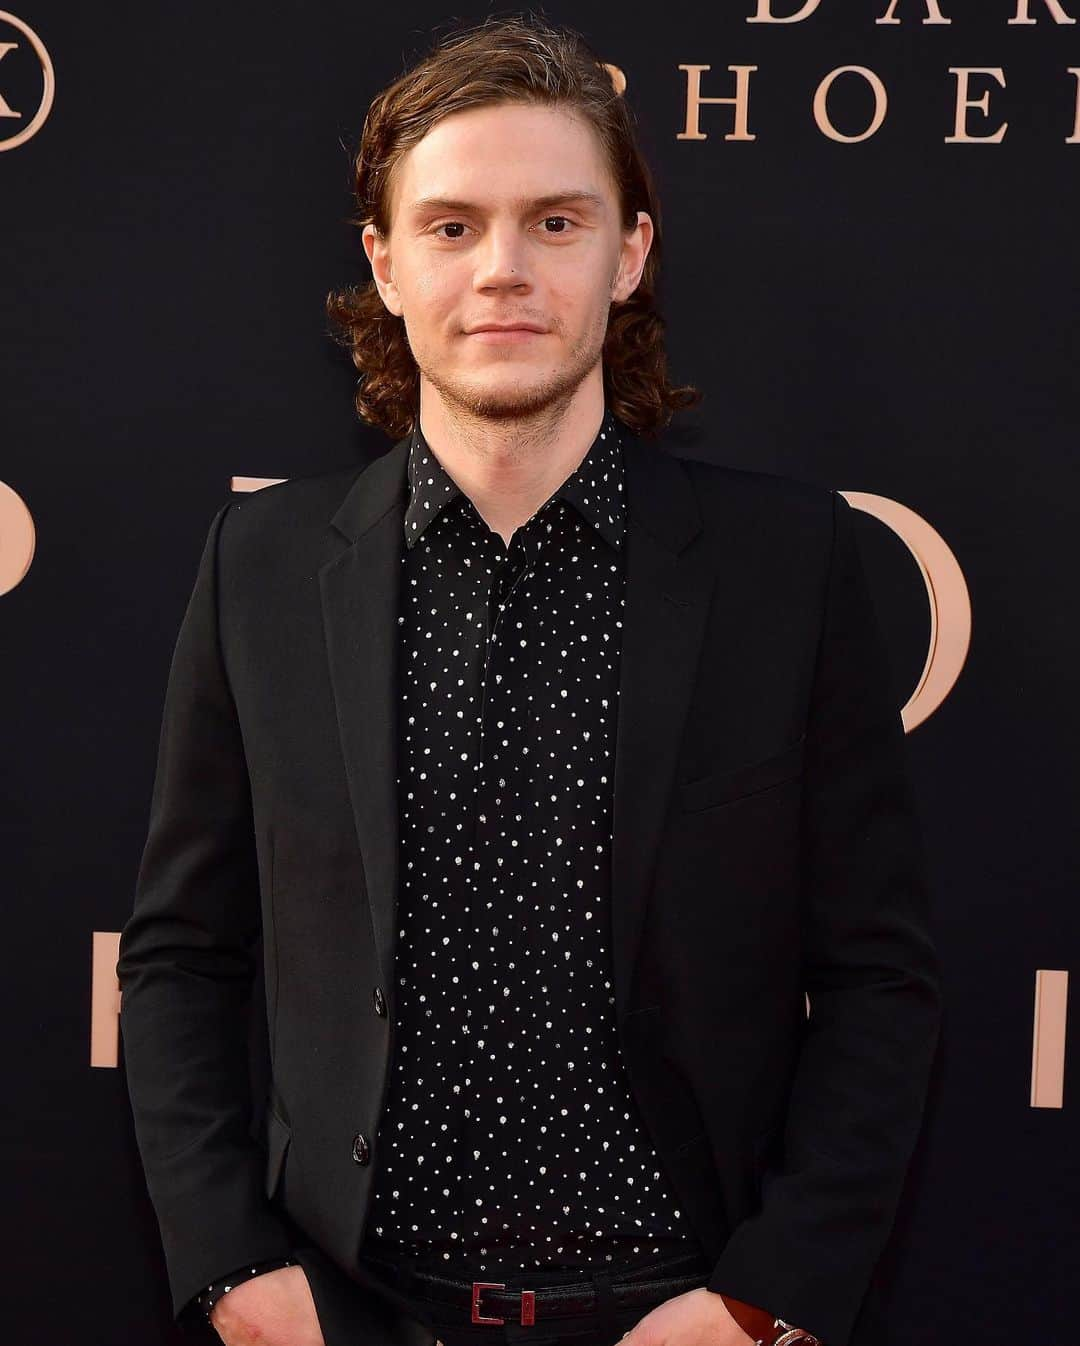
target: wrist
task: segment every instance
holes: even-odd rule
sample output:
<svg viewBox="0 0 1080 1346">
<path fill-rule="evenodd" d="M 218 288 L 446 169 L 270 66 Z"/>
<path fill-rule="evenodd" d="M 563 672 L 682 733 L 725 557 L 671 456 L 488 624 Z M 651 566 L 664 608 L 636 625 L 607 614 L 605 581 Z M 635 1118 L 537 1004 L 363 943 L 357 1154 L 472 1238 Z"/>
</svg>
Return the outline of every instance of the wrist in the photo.
<svg viewBox="0 0 1080 1346">
<path fill-rule="evenodd" d="M 822 1346 L 821 1342 L 809 1332 L 795 1327 L 765 1310 L 720 1291 L 720 1296 L 731 1316 L 742 1330 L 750 1336 L 757 1346 L 797 1346 L 801 1343 L 805 1346 Z"/>
</svg>

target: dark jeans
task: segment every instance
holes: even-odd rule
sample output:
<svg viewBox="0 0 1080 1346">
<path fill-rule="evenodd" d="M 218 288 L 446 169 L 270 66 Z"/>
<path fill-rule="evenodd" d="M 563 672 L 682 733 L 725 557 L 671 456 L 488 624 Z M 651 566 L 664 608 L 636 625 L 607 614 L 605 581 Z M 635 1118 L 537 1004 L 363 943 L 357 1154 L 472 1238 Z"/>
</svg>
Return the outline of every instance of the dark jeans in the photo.
<svg viewBox="0 0 1080 1346">
<path fill-rule="evenodd" d="M 610 1277 L 612 1284 L 643 1280 L 656 1283 L 647 1301 L 617 1308 L 609 1299 L 598 1311 L 575 1316 L 561 1316 L 525 1326 L 508 1316 L 503 1324 L 471 1324 L 467 1310 L 431 1302 L 415 1289 L 407 1290 L 363 1266 L 348 1275 L 314 1246 L 299 1246 L 293 1252 L 308 1276 L 326 1346 L 483 1346 L 615 1346 L 621 1336 L 658 1304 L 708 1279 L 709 1269 L 703 1262 L 700 1274 L 666 1269 L 674 1262 L 671 1256 Z M 536 1270 L 506 1276 L 505 1284 L 512 1289 L 563 1283 L 568 1277 Z M 665 1282 L 676 1275 L 683 1278 L 680 1282 Z"/>
</svg>

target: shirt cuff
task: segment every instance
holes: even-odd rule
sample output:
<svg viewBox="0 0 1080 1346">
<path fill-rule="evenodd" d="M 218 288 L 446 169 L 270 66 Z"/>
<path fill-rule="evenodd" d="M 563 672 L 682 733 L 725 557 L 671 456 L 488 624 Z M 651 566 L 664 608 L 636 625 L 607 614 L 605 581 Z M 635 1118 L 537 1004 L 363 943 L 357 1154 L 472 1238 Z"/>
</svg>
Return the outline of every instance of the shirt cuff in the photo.
<svg viewBox="0 0 1080 1346">
<path fill-rule="evenodd" d="M 276 1258 L 245 1265 L 221 1277 L 201 1291 L 197 1298 L 198 1304 L 208 1319 L 214 1306 L 222 1296 L 230 1291 L 235 1285 L 269 1271 L 295 1264 L 291 1258 Z"/>
</svg>

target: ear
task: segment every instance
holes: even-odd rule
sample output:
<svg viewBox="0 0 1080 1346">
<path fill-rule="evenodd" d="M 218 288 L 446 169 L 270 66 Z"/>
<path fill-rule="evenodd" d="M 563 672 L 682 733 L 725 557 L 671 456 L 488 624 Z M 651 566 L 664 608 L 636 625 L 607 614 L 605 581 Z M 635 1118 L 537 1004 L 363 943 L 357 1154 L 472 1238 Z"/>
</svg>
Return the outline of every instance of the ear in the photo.
<svg viewBox="0 0 1080 1346">
<path fill-rule="evenodd" d="M 395 283 L 389 240 L 380 235 L 372 224 L 367 224 L 362 231 L 362 243 L 372 269 L 374 282 L 385 305 L 391 314 L 401 317 L 403 312 L 399 291 Z"/>
<path fill-rule="evenodd" d="M 612 301 L 623 302 L 630 297 L 639 284 L 651 245 L 654 233 L 653 221 L 646 211 L 637 211 L 637 225 L 630 232 L 623 235 L 618 269 L 612 291 Z"/>
</svg>

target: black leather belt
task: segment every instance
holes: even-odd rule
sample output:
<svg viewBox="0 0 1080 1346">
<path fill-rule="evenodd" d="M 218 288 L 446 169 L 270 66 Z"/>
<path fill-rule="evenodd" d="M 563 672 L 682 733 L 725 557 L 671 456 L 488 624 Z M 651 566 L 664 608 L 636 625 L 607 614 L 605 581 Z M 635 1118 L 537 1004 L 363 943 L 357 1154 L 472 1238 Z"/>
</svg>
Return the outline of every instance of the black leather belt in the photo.
<svg viewBox="0 0 1080 1346">
<path fill-rule="evenodd" d="M 693 1252 L 668 1258 L 642 1268 L 615 1273 L 607 1269 L 583 1273 L 582 1279 L 560 1284 L 541 1284 L 526 1288 L 509 1288 L 507 1283 L 459 1279 L 410 1267 L 404 1270 L 399 1263 L 368 1255 L 364 1259 L 374 1270 L 388 1276 L 398 1290 L 422 1299 L 436 1309 L 458 1310 L 464 1323 L 500 1325 L 509 1319 L 525 1327 L 552 1318 L 586 1315 L 598 1310 L 602 1295 L 595 1282 L 600 1278 L 606 1283 L 604 1292 L 614 1307 L 652 1305 L 705 1283 L 712 1267 L 700 1254 Z"/>
</svg>

